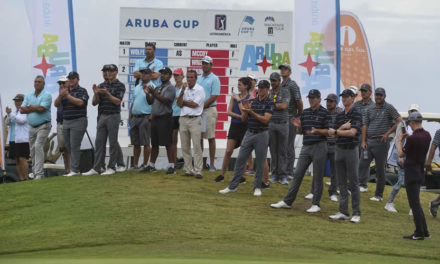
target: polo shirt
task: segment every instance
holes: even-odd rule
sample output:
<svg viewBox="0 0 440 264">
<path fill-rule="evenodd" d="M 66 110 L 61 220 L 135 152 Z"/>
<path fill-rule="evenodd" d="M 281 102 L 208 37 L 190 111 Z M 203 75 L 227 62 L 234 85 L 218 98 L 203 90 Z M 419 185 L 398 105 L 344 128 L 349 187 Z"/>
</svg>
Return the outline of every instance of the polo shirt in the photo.
<svg viewBox="0 0 440 264">
<path fill-rule="evenodd" d="M 204 89 L 205 95 L 205 103 L 211 96 L 216 95 L 220 95 L 220 81 L 218 77 L 214 74 L 212 72 L 207 76 L 206 77 L 202 75 L 198 76 L 197 83 L 197 84 L 201 85 Z M 211 106 L 215 106 L 216 104 L 216 100 L 210 105 Z"/>
<path fill-rule="evenodd" d="M 275 93 L 273 89 L 270 90 L 269 95 L 274 104 L 284 104 L 289 105 L 291 97 L 289 91 L 285 88 L 280 87 L 278 93 Z M 288 109 L 280 110 L 278 110 L 274 107 L 272 116 L 271 121 L 287 121 L 289 120 L 289 116 Z"/>
<path fill-rule="evenodd" d="M 146 102 L 146 95 L 144 91 L 142 81 L 140 84 L 135 87 L 133 94 L 133 100 L 132 104 L 133 104 L 132 110 L 132 114 L 135 115 L 151 114 L 152 106 Z M 152 81 L 151 81 L 147 83 L 147 86 L 153 86 L 155 89 L 156 87 Z"/>
<path fill-rule="evenodd" d="M 390 104 L 386 102 L 381 106 L 379 108 L 376 104 L 368 108 L 365 113 L 363 125 L 367 125 L 367 137 L 377 136 L 385 134 L 393 125 L 393 121 L 397 119 L 400 115 L 396 109 Z"/>
<path fill-rule="evenodd" d="M 301 97 L 300 88 L 295 81 L 290 78 L 288 78 L 288 79 L 285 83 L 281 83 L 281 88 L 284 88 L 288 90 L 290 94 L 290 101 L 287 109 L 290 117 L 299 115 L 298 114 L 298 101 L 302 99 Z"/>
<path fill-rule="evenodd" d="M 302 113 L 300 117 L 301 125 L 303 136 L 303 145 L 311 145 L 323 141 L 327 140 L 327 137 L 323 135 L 316 135 L 318 134 L 308 135 L 306 133 L 307 131 L 311 131 L 312 127 L 316 129 L 329 129 L 330 114 L 327 109 L 320 105 L 314 112 L 311 108 L 305 109 Z"/>
<path fill-rule="evenodd" d="M 329 126 L 329 128 L 335 128 L 336 120 L 336 116 L 340 113 L 344 111 L 337 107 L 336 108 L 334 113 L 331 113 L 329 110 L 330 115 Z M 336 138 L 332 137 L 333 136 L 328 136 L 327 139 L 327 143 L 331 145 L 334 145 L 336 142 Z"/>
<path fill-rule="evenodd" d="M 159 86 L 155 88 L 155 91 L 161 95 L 161 96 L 167 98 L 169 101 L 165 104 L 161 103 L 158 99 L 157 101 L 154 96 L 150 95 L 151 96 L 153 100 L 151 113 L 153 114 L 153 117 L 155 117 L 167 115 L 171 115 L 172 113 L 172 106 L 173 102 L 175 99 L 175 88 L 171 83 L 169 80 L 167 83 L 163 83 Z"/>
<path fill-rule="evenodd" d="M 353 107 L 357 109 L 362 115 L 363 119 L 364 119 L 365 114 L 368 108 L 374 106 L 374 102 L 370 99 L 365 103 L 363 103 L 362 100 L 359 100 L 353 103 Z"/>
<path fill-rule="evenodd" d="M 100 101 L 98 108 L 98 113 L 101 114 L 115 114 L 120 113 L 121 109 L 121 105 L 115 105 L 107 96 L 102 94 L 98 94 Z M 107 89 L 111 95 L 121 100 L 123 99 L 125 92 L 125 85 L 117 79 L 114 82 L 110 83 L 106 81 L 100 84 L 99 85 L 100 88 L 107 88 Z"/>
<path fill-rule="evenodd" d="M 29 125 L 34 127 L 51 120 L 51 111 L 52 97 L 44 88 L 38 96 L 36 96 L 35 91 L 27 94 L 22 104 L 22 107 L 31 106 L 29 105 L 36 106 L 42 106 L 46 109 L 43 113 L 33 112 L 27 114 L 27 121 Z"/>
<path fill-rule="evenodd" d="M 62 108 L 63 119 L 67 120 L 71 120 L 87 116 L 87 105 L 89 97 L 87 90 L 79 86 L 72 90 L 69 89 L 69 94 L 73 97 L 80 99 L 84 102 L 83 106 L 79 107 L 75 105 L 70 101 L 67 99 L 63 97 L 61 103 L 63 107 Z"/>
<path fill-rule="evenodd" d="M 350 120 L 351 120 L 351 127 L 357 129 L 357 134 L 353 137 L 339 136 L 336 140 L 336 144 L 339 145 L 343 145 L 352 144 L 356 145 L 359 144 L 359 136 L 361 131 L 362 123 L 362 115 L 360 111 L 356 108 L 352 107 L 348 113 L 345 113 L 345 111 L 342 111 L 337 114 L 336 117 L 335 123 L 333 127 L 335 130 L 337 129 Z"/>
<path fill-rule="evenodd" d="M 429 146 L 431 141 L 431 137 L 429 133 L 422 128 L 414 130 L 412 135 L 406 138 L 406 142 L 403 148 L 403 152 L 406 154 L 406 158 L 404 162 L 404 166 L 423 165 L 425 164 L 426 155 L 429 149 Z"/>
<path fill-rule="evenodd" d="M 251 106 L 252 111 L 259 115 L 264 116 L 265 113 L 268 113 L 273 114 L 274 103 L 273 102 L 269 95 L 260 101 L 259 97 L 251 99 L 250 101 L 252 105 Z M 268 124 L 264 124 L 259 121 L 253 116 L 249 114 L 248 115 L 248 129 L 261 130 L 267 130 L 268 128 Z"/>
<path fill-rule="evenodd" d="M 432 142 L 432 144 L 434 144 L 438 147 L 440 148 L 440 129 L 438 129 L 435 133 L 434 138 Z"/>
<path fill-rule="evenodd" d="M 176 117 L 176 116 L 180 116 L 181 110 L 181 109 L 177 104 L 177 100 L 176 98 L 173 102 L 172 108 L 173 112 L 173 116 Z M 176 97 L 178 97 L 179 96 L 181 91 L 182 85 L 176 90 Z"/>
<path fill-rule="evenodd" d="M 195 84 L 193 88 L 191 88 L 187 87 L 184 92 L 183 96 L 183 100 L 186 101 L 190 102 L 194 102 L 198 104 L 198 107 L 194 108 L 183 106 L 181 109 L 180 116 L 201 116 L 204 108 L 204 102 L 205 96 L 203 87 L 198 84 Z"/>
<path fill-rule="evenodd" d="M 160 70 L 164 68 L 163 62 L 160 60 L 156 58 L 154 58 L 151 62 L 147 62 L 145 57 L 144 59 L 140 59 L 136 61 L 133 71 L 136 72 L 142 70 L 140 69 L 144 69 L 148 68 L 153 70 L 154 67 L 154 72 L 158 73 L 159 71 Z M 150 80 L 153 82 L 156 87 L 160 85 L 160 76 L 159 78 L 155 80 Z"/>
</svg>

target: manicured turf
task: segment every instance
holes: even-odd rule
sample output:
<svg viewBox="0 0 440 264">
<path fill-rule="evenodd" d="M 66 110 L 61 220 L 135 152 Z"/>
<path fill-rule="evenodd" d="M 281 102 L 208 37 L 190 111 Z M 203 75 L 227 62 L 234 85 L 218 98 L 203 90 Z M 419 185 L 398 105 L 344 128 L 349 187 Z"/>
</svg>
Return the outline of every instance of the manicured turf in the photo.
<svg viewBox="0 0 440 264">
<path fill-rule="evenodd" d="M 206 173 L 203 180 L 179 176 L 184 173 L 180 170 L 178 175 L 165 175 L 163 171 L 152 174 L 129 172 L 108 176 L 94 176 L 56 177 L 35 181 L 0 185 L 0 263 L 198 263 L 428 263 L 440 263 L 440 222 L 429 215 L 427 205 L 436 195 L 422 192 L 422 200 L 432 238 L 422 241 L 403 240 L 401 236 L 411 234 L 414 228 L 404 189 L 400 192 L 395 202 L 398 214 L 387 213 L 383 208 L 386 202 L 378 203 L 367 200 L 374 192 L 374 184 L 370 185 L 370 191 L 362 196 L 362 222 L 358 224 L 330 221 L 327 216 L 336 212 L 339 204 L 329 201 L 326 189 L 323 195 L 320 213 L 311 215 L 304 212 L 312 203 L 302 197 L 310 190 L 311 177 L 306 177 L 297 200 L 291 210 L 277 210 L 269 208 L 269 204 L 278 201 L 285 195 L 288 187 L 276 183 L 260 197 L 252 197 L 252 177 L 247 177 L 249 182 L 239 187 L 239 192 L 224 196 L 217 193 L 225 187 L 227 183 L 214 183 L 213 179 L 218 173 Z M 387 185 L 385 199 L 391 189 Z"/>
</svg>

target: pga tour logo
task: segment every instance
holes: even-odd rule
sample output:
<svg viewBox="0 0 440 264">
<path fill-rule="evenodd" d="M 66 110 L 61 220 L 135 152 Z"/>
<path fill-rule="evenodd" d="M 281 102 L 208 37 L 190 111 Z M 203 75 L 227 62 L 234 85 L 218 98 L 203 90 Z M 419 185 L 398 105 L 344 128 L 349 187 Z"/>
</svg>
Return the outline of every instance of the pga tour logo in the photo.
<svg viewBox="0 0 440 264">
<path fill-rule="evenodd" d="M 224 31 L 226 30 L 226 15 L 215 15 L 215 30 Z"/>
</svg>

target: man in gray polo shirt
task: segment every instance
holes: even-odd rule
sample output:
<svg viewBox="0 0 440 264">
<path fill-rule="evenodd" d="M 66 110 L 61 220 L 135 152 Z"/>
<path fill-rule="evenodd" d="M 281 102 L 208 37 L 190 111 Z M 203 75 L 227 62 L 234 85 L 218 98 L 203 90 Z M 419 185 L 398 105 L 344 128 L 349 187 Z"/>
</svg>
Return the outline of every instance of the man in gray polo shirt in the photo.
<svg viewBox="0 0 440 264">
<path fill-rule="evenodd" d="M 159 150 L 159 146 L 164 146 L 166 147 L 169 164 L 167 174 L 175 174 L 175 171 L 172 154 L 172 132 L 173 128 L 172 109 L 172 105 L 175 98 L 175 88 L 170 81 L 172 74 L 171 68 L 165 67 L 159 71 L 161 74 L 161 85 L 156 88 L 150 87 L 144 89 L 148 104 L 152 105 L 152 109 L 151 113 L 153 117 L 151 123 L 151 141 L 152 145 L 150 163 L 147 167 L 147 171 L 154 172 L 156 171 L 155 166 L 155 162 L 158 156 Z"/>
<path fill-rule="evenodd" d="M 272 176 L 270 180 L 272 182 L 279 181 L 281 184 L 288 185 L 287 176 L 287 149 L 289 125 L 288 126 L 289 118 L 287 109 L 290 101 L 290 92 L 285 88 L 281 88 L 281 75 L 274 71 L 270 76 L 270 80 L 272 88 L 269 94 L 270 98 L 274 103 L 275 105 L 272 117 L 269 123 L 269 142 L 271 157 L 271 166 Z"/>
<path fill-rule="evenodd" d="M 377 88 L 375 91 L 375 105 L 367 109 L 364 115 L 362 133 L 362 153 L 359 168 L 359 179 L 360 185 L 366 192 L 370 168 L 370 164 L 373 158 L 375 159 L 376 167 L 376 189 L 375 196 L 369 199 L 373 201 L 382 201 L 385 182 L 385 177 L 386 161 L 389 143 L 389 139 L 388 136 L 395 131 L 397 126 L 402 120 L 400 115 L 393 105 L 386 102 L 385 103 L 386 93 L 384 88 Z"/>
<path fill-rule="evenodd" d="M 298 117 L 302 114 L 303 108 L 303 104 L 301 95 L 300 88 L 295 81 L 290 78 L 291 73 L 291 69 L 290 65 L 286 64 L 279 65 L 280 74 L 282 77 L 281 89 L 287 89 L 290 94 L 290 101 L 287 108 L 289 115 L 289 120 L 294 117 Z M 294 146 L 296 135 L 296 128 L 292 122 L 288 122 L 289 124 L 289 128 L 287 148 L 287 170 L 288 178 L 293 179 L 294 170 L 295 152 L 295 146 Z"/>
<path fill-rule="evenodd" d="M 374 106 L 374 102 L 371 99 L 372 90 L 371 86 L 367 83 L 363 83 L 360 88 L 361 94 L 361 100 L 356 101 L 353 105 L 353 107 L 357 109 L 362 115 L 362 119 L 364 119 L 364 116 L 368 108 Z M 362 151 L 361 144 L 359 144 L 359 155 L 361 156 Z M 359 142 L 362 142 L 362 130 L 359 136 Z M 361 192 L 365 192 L 367 190 L 360 186 Z"/>
</svg>

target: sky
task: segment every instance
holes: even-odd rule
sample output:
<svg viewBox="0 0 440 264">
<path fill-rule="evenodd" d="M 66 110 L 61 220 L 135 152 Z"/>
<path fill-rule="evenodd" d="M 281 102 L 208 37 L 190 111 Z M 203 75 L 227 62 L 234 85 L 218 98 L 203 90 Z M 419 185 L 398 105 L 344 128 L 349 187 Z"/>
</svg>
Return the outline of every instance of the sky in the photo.
<svg viewBox="0 0 440 264">
<path fill-rule="evenodd" d="M 425 0 L 421 1 L 407 0 L 340 0 L 341 10 L 350 11 L 357 15 L 362 23 L 368 39 L 372 56 L 376 87 L 384 87 L 387 91 L 387 101 L 394 105 L 399 111 L 407 111 L 410 104 L 419 103 L 422 112 L 439 112 L 438 101 L 438 61 L 440 57 L 440 15 L 440 0 Z M 91 86 L 102 79 L 100 70 L 103 64 L 112 63 L 118 64 L 119 7 L 193 8 L 204 9 L 261 10 L 294 11 L 294 1 L 278 0 L 265 1 L 261 0 L 228 0 L 216 1 L 194 0 L 141 1 L 127 0 L 73 0 L 78 68 L 81 78 L 80 84 L 92 93 Z M 1 94 L 4 102 L 10 102 L 16 93 L 26 93 L 32 91 L 34 74 L 30 65 L 32 35 L 25 8 L 24 0 L 0 0 L 0 34 L 3 38 L 0 42 L 0 74 L 2 81 Z"/>
</svg>

